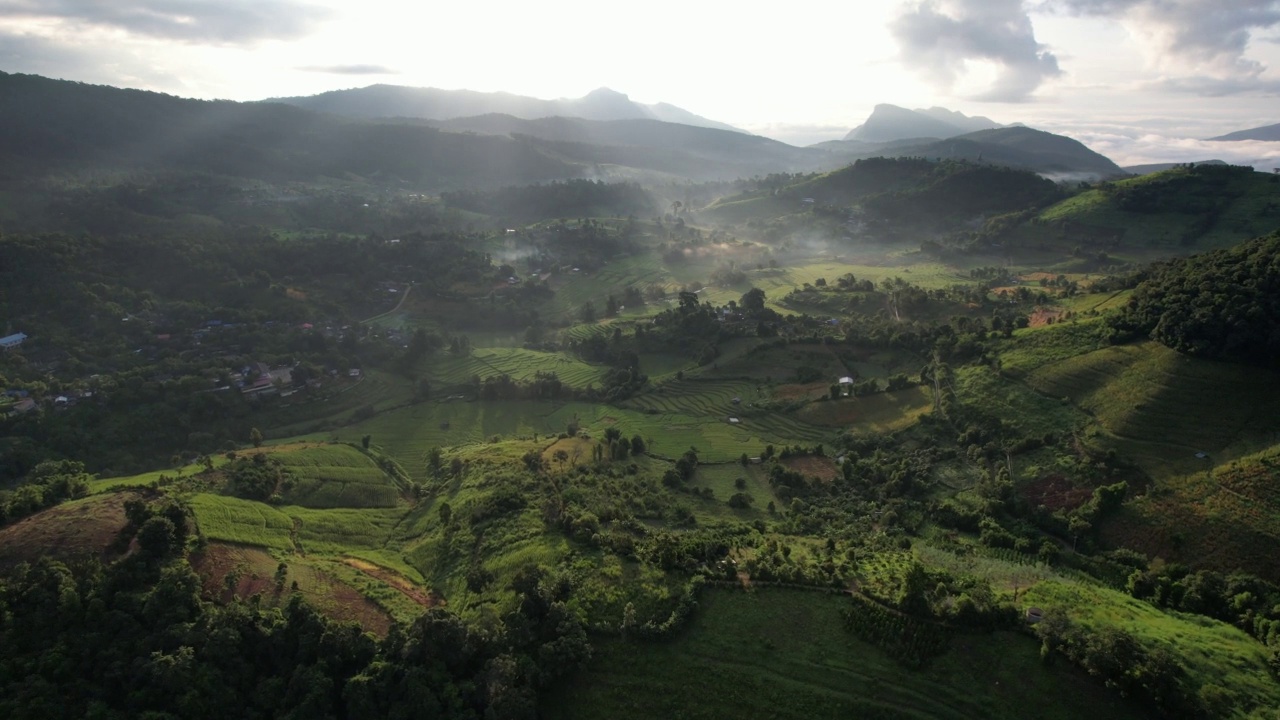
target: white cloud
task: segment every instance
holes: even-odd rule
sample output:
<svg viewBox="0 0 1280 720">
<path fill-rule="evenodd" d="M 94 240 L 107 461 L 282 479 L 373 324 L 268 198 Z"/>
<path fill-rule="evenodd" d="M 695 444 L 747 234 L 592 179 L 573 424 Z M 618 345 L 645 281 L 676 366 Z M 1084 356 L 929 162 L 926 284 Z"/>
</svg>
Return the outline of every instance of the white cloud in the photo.
<svg viewBox="0 0 1280 720">
<path fill-rule="evenodd" d="M 1021 0 L 924 0 L 908 6 L 906 10 L 890 23 L 889 28 L 899 45 L 901 62 L 924 77 L 941 90 L 952 91 L 971 65 L 988 65 L 993 72 L 989 84 L 973 99 L 998 102 L 1025 102 L 1044 82 L 1061 74 L 1056 56 L 1036 40 L 1030 18 Z"/>
<path fill-rule="evenodd" d="M 1280 26 L 1280 0 L 1077 0 L 1048 0 L 1039 6 L 1047 11 L 1062 11 L 1083 16 L 1111 18 L 1121 23 L 1143 49 L 1148 66 L 1164 76 L 1159 81 L 1165 90 L 1206 95 L 1222 95 L 1242 93 L 1277 93 L 1280 83 L 1266 78 L 1267 64 L 1250 55 L 1250 46 L 1257 32 Z"/>
</svg>

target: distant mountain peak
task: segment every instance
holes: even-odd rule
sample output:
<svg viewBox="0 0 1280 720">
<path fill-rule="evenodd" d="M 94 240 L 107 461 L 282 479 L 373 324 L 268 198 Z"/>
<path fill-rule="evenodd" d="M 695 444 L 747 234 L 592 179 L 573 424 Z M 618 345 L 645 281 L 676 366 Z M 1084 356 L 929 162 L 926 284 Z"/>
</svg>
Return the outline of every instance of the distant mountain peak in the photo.
<svg viewBox="0 0 1280 720">
<path fill-rule="evenodd" d="M 876 104 L 871 114 L 864 123 L 848 133 L 844 139 L 866 142 L 889 142 L 914 138 L 933 138 L 944 139 L 981 130 L 1005 127 L 985 117 L 977 116 L 971 117 L 959 112 L 939 107 L 912 110 L 887 103 Z"/>
<path fill-rule="evenodd" d="M 1216 137 L 1208 138 L 1209 141 L 1230 141 L 1230 142 L 1251 140 L 1269 142 L 1280 141 L 1280 124 L 1264 126 L 1239 131 Z"/>
<path fill-rule="evenodd" d="M 627 94 L 602 86 L 591 91 L 584 96 L 584 99 L 594 99 L 603 98 L 627 100 L 631 99 Z"/>
</svg>

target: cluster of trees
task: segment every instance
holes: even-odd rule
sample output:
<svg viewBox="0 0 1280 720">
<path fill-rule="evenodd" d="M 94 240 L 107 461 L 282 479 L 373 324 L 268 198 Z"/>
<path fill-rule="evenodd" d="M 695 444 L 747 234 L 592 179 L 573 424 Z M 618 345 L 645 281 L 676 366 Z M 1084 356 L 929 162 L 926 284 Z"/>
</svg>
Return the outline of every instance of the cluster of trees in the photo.
<svg viewBox="0 0 1280 720">
<path fill-rule="evenodd" d="M 1221 574 L 1211 570 L 1192 571 L 1184 565 L 1162 562 L 1148 563 L 1145 557 L 1129 552 L 1125 559 L 1135 566 L 1126 583 L 1126 588 L 1132 596 L 1152 603 L 1158 606 L 1207 616 L 1235 625 L 1260 641 L 1270 649 L 1272 666 L 1280 673 L 1280 586 L 1245 573 Z"/>
<path fill-rule="evenodd" d="M 86 473 L 83 463 L 71 461 L 44 461 L 35 466 L 13 491 L 0 490 L 0 525 L 31 515 L 67 500 L 82 497 L 88 494 L 88 483 L 93 477 Z"/>
<path fill-rule="evenodd" d="M 1047 659 L 1056 654 L 1060 654 L 1092 675 L 1125 694 L 1138 697 L 1150 703 L 1164 717 L 1182 717 L 1219 716 L 1224 707 L 1205 707 L 1202 697 L 1212 699 L 1216 693 L 1196 692 L 1172 651 L 1162 646 L 1147 648 L 1128 632 L 1113 626 L 1086 628 L 1071 621 L 1062 610 L 1052 608 L 1045 611 L 1042 620 L 1034 627 L 1042 642 L 1041 656 Z"/>
<path fill-rule="evenodd" d="M 1140 336 L 1148 336 L 1176 350 L 1195 356 L 1259 364 L 1273 363 L 1280 358 L 1280 231 L 1235 246 L 1188 258 L 1176 259 L 1156 268 L 1148 279 L 1138 285 L 1124 310 L 1107 319 L 1119 339 Z"/>
</svg>

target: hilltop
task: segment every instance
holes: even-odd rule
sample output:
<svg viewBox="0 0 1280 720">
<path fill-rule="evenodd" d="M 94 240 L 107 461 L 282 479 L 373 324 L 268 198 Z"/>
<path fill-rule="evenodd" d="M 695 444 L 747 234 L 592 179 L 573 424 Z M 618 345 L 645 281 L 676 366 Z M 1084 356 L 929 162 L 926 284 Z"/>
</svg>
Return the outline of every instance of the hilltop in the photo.
<svg viewBox="0 0 1280 720">
<path fill-rule="evenodd" d="M 1098 179 L 1124 175 L 1124 171 L 1111 160 L 1071 138 L 1017 125 L 954 135 L 942 140 L 925 137 L 914 137 L 887 142 L 869 144 L 858 141 L 831 141 L 814 146 L 852 159 L 875 157 L 924 157 L 937 160 L 964 160 L 1025 169 L 1066 179 Z"/>
</svg>

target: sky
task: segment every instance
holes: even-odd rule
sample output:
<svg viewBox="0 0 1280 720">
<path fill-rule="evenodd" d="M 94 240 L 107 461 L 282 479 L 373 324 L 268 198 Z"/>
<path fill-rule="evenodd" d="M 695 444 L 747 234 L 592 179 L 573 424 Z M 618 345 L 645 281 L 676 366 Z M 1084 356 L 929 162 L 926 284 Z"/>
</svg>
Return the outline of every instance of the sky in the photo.
<svg viewBox="0 0 1280 720">
<path fill-rule="evenodd" d="M 865 0 L 792 4 L 678 0 L 619 3 L 577 0 L 436 2 L 319 0 L 0 0 L 0 70 L 204 98 L 247 100 L 309 94 L 376 83 L 514 93 L 544 98 L 575 97 L 605 86 L 645 103 L 666 102 L 755 133 L 800 145 L 844 136 L 882 102 L 913 108 L 937 106 L 1066 134 L 1123 164 L 1209 159 L 1280 165 L 1280 143 L 1207 143 L 1198 139 L 1280 121 L 1280 0 Z"/>
</svg>

